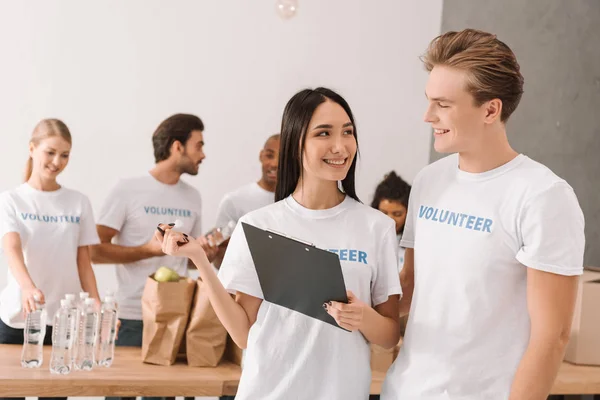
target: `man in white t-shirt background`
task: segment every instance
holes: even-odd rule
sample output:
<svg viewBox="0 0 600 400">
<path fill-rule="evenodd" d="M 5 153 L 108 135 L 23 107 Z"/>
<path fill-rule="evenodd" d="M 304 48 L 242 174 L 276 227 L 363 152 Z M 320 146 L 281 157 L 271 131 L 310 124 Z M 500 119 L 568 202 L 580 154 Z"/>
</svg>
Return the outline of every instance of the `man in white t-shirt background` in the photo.
<svg viewBox="0 0 600 400">
<path fill-rule="evenodd" d="M 263 207 L 273 203 L 274 201 L 279 159 L 280 134 L 274 134 L 267 139 L 259 154 L 259 160 L 261 164 L 262 175 L 258 181 L 247 184 L 234 191 L 228 193 L 224 196 L 219 205 L 215 225 L 218 227 L 225 227 L 231 220 L 237 224 L 239 219 L 247 213 Z M 213 264 L 218 268 L 222 261 L 228 242 L 228 240 L 220 246 L 217 255 Z"/>
<path fill-rule="evenodd" d="M 433 40 L 423 60 L 430 74 L 426 89 L 429 104 L 424 119 L 434 130 L 434 148 L 439 153 L 454 153 L 426 167 L 414 179 L 402 245 L 407 248 L 401 278 L 404 295 L 400 310 L 410 314 L 402 349 L 387 375 L 381 395 L 383 400 L 408 399 L 546 399 L 554 381 L 568 341 L 579 277 L 583 270 L 584 218 L 573 188 L 546 167 L 513 150 L 507 139 L 506 122 L 518 105 L 523 91 L 523 79 L 515 56 L 508 46 L 489 33 L 469 29 L 459 32 L 449 32 Z"/>
<path fill-rule="evenodd" d="M 121 179 L 108 195 L 98 216 L 97 229 L 102 244 L 92 247 L 92 261 L 96 264 L 115 264 L 118 289 L 116 293 L 121 323 L 117 345 L 132 346 L 141 346 L 143 327 L 142 321 L 141 298 L 147 277 L 163 266 L 167 266 L 183 276 L 187 276 L 188 260 L 182 257 L 166 256 L 153 238 L 158 223 L 171 223 L 177 220 L 182 221 L 178 229 L 195 237 L 201 236 L 201 199 L 198 190 L 180 179 L 183 174 L 196 175 L 204 156 L 203 122 L 197 116 L 186 114 L 176 114 L 163 121 L 157 128 L 152 137 L 156 165 L 147 174 L 134 178 Z M 207 249 L 213 258 L 215 251 Z"/>
<path fill-rule="evenodd" d="M 262 173 L 259 181 L 247 184 L 234 191 L 228 193 L 224 196 L 219 205 L 216 220 L 216 226 L 221 227 L 225 226 L 231 221 L 237 223 L 241 217 L 250 212 L 266 206 L 274 202 L 279 160 L 280 134 L 274 134 L 268 138 L 259 154 L 259 158 Z M 221 265 L 229 240 L 219 246 L 213 265 L 218 269 Z M 236 396 L 221 396 L 219 400 L 233 400 Z"/>
</svg>

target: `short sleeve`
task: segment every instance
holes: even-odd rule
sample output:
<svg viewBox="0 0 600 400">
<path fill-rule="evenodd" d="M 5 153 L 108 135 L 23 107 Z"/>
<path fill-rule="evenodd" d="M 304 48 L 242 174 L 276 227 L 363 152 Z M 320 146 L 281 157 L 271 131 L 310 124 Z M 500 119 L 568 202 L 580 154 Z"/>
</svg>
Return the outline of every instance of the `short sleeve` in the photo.
<svg viewBox="0 0 600 400">
<path fill-rule="evenodd" d="M 109 227 L 118 231 L 121 231 L 127 217 L 127 195 L 122 188 L 122 184 L 117 184 L 111 191 L 105 200 L 99 214 L 97 224 Z"/>
<path fill-rule="evenodd" d="M 14 205 L 14 203 L 9 193 L 5 192 L 0 195 L 0 239 L 4 237 L 8 233 L 12 232 L 16 232 L 20 234 L 20 225 Z"/>
<path fill-rule="evenodd" d="M 93 245 L 101 243 L 100 242 L 95 223 L 92 206 L 88 198 L 85 195 L 83 198 L 83 207 L 82 214 L 80 219 L 79 246 L 86 246 Z"/>
<path fill-rule="evenodd" d="M 419 205 L 418 197 L 419 189 L 419 175 L 415 179 L 412 187 L 410 193 L 406 220 L 400 245 L 405 248 L 414 248 L 416 221 L 418 213 L 417 209 Z"/>
<path fill-rule="evenodd" d="M 241 223 L 237 223 L 229 243 L 222 263 L 220 267 L 218 276 L 223 285 L 230 293 L 234 294 L 238 291 L 264 300 L 264 298 L 262 290 L 251 254 L 245 236 Z M 244 222 L 244 217 L 239 220 Z"/>
<path fill-rule="evenodd" d="M 219 205 L 217 213 L 216 221 L 215 225 L 218 227 L 226 226 L 229 221 L 233 221 L 237 223 L 239 218 L 236 214 L 235 207 L 231 198 L 228 194 L 222 200 Z"/>
<path fill-rule="evenodd" d="M 553 185 L 548 189 L 535 196 L 527 202 L 523 209 L 519 223 L 519 229 L 522 240 L 521 247 L 516 256 L 518 261 L 528 267 L 557 274 L 570 276 L 582 274 L 585 242 L 584 229 L 584 217 L 574 191 L 565 181 Z"/>
<path fill-rule="evenodd" d="M 378 245 L 377 272 L 374 282 L 372 282 L 371 296 L 374 307 L 387 301 L 389 296 L 398 294 L 402 295 L 397 264 L 398 264 L 397 255 L 398 246 L 397 241 L 394 221 L 390 220 L 389 226 Z"/>
</svg>

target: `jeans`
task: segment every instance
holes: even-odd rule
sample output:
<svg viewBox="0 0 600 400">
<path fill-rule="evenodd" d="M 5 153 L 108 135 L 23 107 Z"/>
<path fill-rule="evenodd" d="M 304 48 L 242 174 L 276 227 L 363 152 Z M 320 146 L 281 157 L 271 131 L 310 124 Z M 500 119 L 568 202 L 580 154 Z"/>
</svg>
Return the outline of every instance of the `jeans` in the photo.
<svg viewBox="0 0 600 400">
<path fill-rule="evenodd" d="M 136 320 L 120 319 L 121 324 L 118 333 L 118 337 L 115 343 L 116 346 L 123 346 L 140 347 L 142 346 L 143 328 L 143 322 L 140 320 Z M 106 397 L 106 400 L 135 400 L 135 397 Z M 165 400 L 165 397 L 143 397 L 142 400 Z"/>
</svg>

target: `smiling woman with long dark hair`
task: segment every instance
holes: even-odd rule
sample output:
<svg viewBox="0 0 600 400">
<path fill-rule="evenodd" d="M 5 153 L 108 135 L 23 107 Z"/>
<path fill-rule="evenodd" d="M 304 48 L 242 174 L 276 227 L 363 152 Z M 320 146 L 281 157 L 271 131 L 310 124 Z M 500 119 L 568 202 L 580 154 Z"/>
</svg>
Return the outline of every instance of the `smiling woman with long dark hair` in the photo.
<svg viewBox="0 0 600 400">
<path fill-rule="evenodd" d="M 218 276 L 214 272 L 202 250 L 203 240 L 188 239 L 165 224 L 160 226 L 166 233 L 156 235 L 166 253 L 190 257 L 197 267 L 209 293 L 210 300 L 218 316 L 236 343 L 246 351 L 242 375 L 236 400 L 253 399 L 368 399 L 371 380 L 369 342 L 392 348 L 399 340 L 398 307 L 400 288 L 396 265 L 396 234 L 393 221 L 378 211 L 359 202 L 355 188 L 356 157 L 358 150 L 356 125 L 349 106 L 343 98 L 327 88 L 304 89 L 292 97 L 285 108 L 282 121 L 280 154 L 275 203 L 245 215 L 240 221 L 265 229 L 272 229 L 310 242 L 318 247 L 338 254 L 348 294 L 349 304 L 330 302 L 323 305 L 343 330 L 283 307 L 265 301 L 244 233 L 239 223 L 233 233 Z"/>
</svg>

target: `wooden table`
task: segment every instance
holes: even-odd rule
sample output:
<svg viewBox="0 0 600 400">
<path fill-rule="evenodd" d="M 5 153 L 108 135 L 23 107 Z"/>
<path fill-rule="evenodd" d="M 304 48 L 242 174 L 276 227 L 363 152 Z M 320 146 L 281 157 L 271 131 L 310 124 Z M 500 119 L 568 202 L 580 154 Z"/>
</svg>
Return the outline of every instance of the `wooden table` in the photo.
<svg viewBox="0 0 600 400">
<path fill-rule="evenodd" d="M 563 362 L 560 368 L 559 373 L 554 383 L 551 394 L 562 395 L 573 395 L 596 394 L 600 394 L 600 367 L 596 366 L 581 366 Z M 371 387 L 371 393 L 380 393 L 382 383 L 386 374 L 379 372 L 373 372 L 373 379 Z"/>
<path fill-rule="evenodd" d="M 0 345 L 0 397 L 14 397 L 39 396 L 50 397 L 73 396 L 211 396 L 232 395 L 236 393 L 241 371 L 239 366 L 226 361 L 214 368 L 198 368 L 188 367 L 184 362 L 167 367 L 141 363 L 140 348 L 117 347 L 115 361 L 111 368 L 96 368 L 90 372 L 76 371 L 64 376 L 50 374 L 49 370 L 50 348 L 45 348 L 43 366 L 38 369 L 25 369 L 20 366 L 21 345 Z M 551 394 L 600 394 L 600 367 L 578 366 L 563 362 Z M 384 372 L 373 372 L 371 394 L 379 393 L 385 376 Z"/>
<path fill-rule="evenodd" d="M 63 376 L 49 373 L 49 364 L 51 348 L 47 346 L 44 350 L 44 362 L 42 367 L 34 369 L 22 368 L 20 364 L 21 345 L 0 345 L 0 397 L 16 397 L 37 396 L 50 397 L 73 396 L 211 396 L 232 395 L 236 393 L 241 371 L 239 366 L 225 361 L 215 368 L 197 368 L 189 367 L 184 363 L 177 363 L 171 366 L 159 366 L 141 363 L 141 348 L 116 347 L 115 361 L 110 368 L 96 367 L 91 371 L 75 371 Z"/>
</svg>

